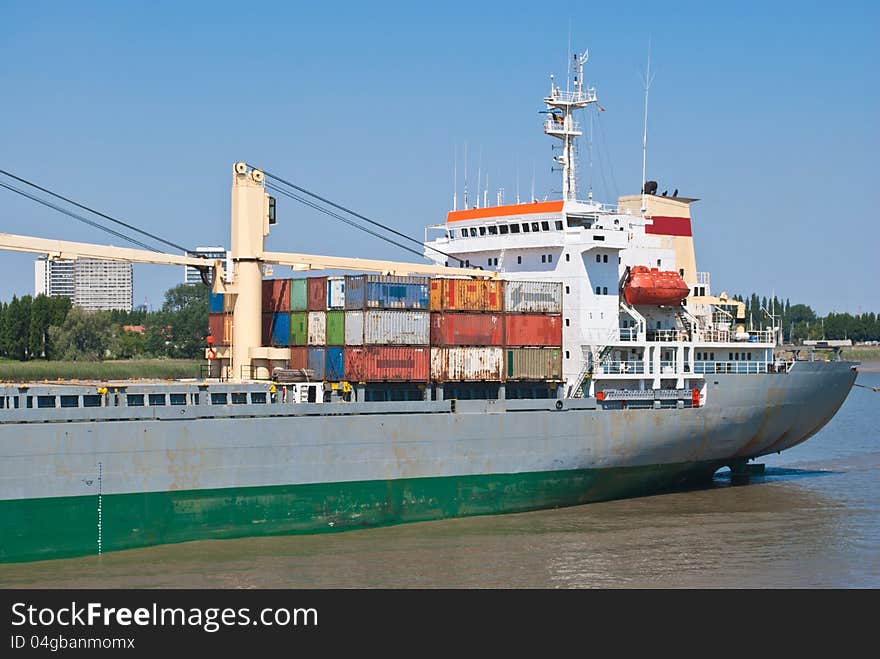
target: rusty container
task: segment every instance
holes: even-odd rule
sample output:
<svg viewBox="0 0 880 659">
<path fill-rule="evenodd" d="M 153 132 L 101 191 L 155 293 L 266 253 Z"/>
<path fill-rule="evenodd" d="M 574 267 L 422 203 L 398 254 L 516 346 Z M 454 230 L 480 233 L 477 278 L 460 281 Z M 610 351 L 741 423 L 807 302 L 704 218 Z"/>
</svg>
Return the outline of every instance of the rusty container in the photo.
<svg viewBox="0 0 880 659">
<path fill-rule="evenodd" d="M 209 316 L 208 330 L 214 341 L 214 345 L 230 345 L 232 337 L 232 316 L 224 313 L 211 313 Z"/>
<path fill-rule="evenodd" d="M 274 312 L 272 313 L 286 312 L 290 312 L 290 279 L 267 279 L 262 281 L 262 309 L 263 313 Z"/>
<path fill-rule="evenodd" d="M 507 280 L 505 284 L 505 312 L 510 313 L 543 313 L 558 314 L 562 313 L 562 283 L 546 281 L 521 281 Z"/>
<path fill-rule="evenodd" d="M 307 284 L 307 305 L 309 311 L 325 311 L 327 308 L 327 276 L 322 277 L 309 277 Z"/>
<path fill-rule="evenodd" d="M 274 315 L 272 312 L 262 313 L 261 326 L 261 346 L 267 346 L 271 345 L 271 341 L 273 328 Z"/>
<path fill-rule="evenodd" d="M 503 311 L 504 297 L 504 281 L 498 280 L 433 278 L 430 285 L 430 310 L 435 311 Z"/>
<path fill-rule="evenodd" d="M 431 380 L 439 382 L 480 381 L 503 381 L 503 349 L 499 347 L 431 347 Z"/>
<path fill-rule="evenodd" d="M 363 347 L 346 347 L 344 351 L 344 368 L 346 378 L 352 381 L 371 382 L 394 381 L 427 382 L 430 371 L 430 349 L 426 347 L 367 346 Z"/>
<path fill-rule="evenodd" d="M 510 314 L 506 314 L 505 319 L 505 340 L 507 346 L 562 346 L 562 319 L 560 315 Z"/>
<path fill-rule="evenodd" d="M 289 368 L 294 369 L 308 369 L 308 348 L 304 347 L 290 347 L 290 355 Z"/>
<path fill-rule="evenodd" d="M 505 374 L 507 380 L 533 380 L 537 381 L 560 380 L 562 376 L 562 369 L 561 348 L 557 347 L 543 348 L 528 347 L 530 348 L 509 348 L 505 350 Z"/>
<path fill-rule="evenodd" d="M 432 346 L 504 346 L 504 326 L 502 314 L 457 313 L 431 312 L 430 342 Z"/>
</svg>

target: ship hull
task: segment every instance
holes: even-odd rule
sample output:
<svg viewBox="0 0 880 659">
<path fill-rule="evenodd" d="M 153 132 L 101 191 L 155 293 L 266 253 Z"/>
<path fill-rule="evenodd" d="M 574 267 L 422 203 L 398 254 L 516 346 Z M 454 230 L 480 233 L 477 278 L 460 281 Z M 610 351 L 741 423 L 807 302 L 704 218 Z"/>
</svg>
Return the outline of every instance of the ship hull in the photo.
<svg viewBox="0 0 880 659">
<path fill-rule="evenodd" d="M 23 561 L 91 554 L 141 546 L 200 539 L 332 531 L 470 515 L 523 511 L 640 495 L 710 478 L 719 467 L 785 448 L 813 435 L 842 405 L 856 374 L 844 363 L 798 362 L 787 375 L 709 375 L 705 406 L 691 409 L 602 410 L 592 400 L 474 401 L 396 403 L 393 412 L 375 413 L 390 403 L 326 406 L 328 412 L 286 416 L 260 417 L 242 416 L 193 419 L 116 420 L 112 422 L 0 423 L 0 561 Z"/>
</svg>

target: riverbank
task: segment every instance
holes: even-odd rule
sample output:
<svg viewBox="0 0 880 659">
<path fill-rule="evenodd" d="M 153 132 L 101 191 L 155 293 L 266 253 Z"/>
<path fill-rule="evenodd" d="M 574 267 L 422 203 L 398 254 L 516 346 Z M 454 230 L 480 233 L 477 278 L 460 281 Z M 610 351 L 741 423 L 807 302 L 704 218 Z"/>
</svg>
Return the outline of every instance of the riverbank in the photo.
<svg viewBox="0 0 880 659">
<path fill-rule="evenodd" d="M 173 359 L 143 359 L 139 360 L 110 360 L 98 362 L 48 361 L 38 360 L 24 362 L 0 360 L 0 381 L 11 381 L 15 382 L 47 380 L 85 380 L 138 379 L 142 378 L 163 379 L 193 378 L 199 376 L 199 366 L 205 362 L 198 360 Z"/>
</svg>

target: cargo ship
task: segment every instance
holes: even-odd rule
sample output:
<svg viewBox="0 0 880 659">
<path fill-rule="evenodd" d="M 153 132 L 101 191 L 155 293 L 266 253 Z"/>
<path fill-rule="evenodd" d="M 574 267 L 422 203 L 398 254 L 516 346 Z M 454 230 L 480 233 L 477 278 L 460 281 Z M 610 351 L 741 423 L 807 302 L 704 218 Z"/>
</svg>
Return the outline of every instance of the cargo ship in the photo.
<svg viewBox="0 0 880 659">
<path fill-rule="evenodd" d="M 746 329 L 742 304 L 711 290 L 709 273 L 696 270 L 690 209 L 696 198 L 658 196 L 649 184 L 609 205 L 578 198 L 574 143 L 581 130 L 574 113 L 596 102 L 595 90 L 584 86 L 581 57 L 572 92 L 550 84 L 544 133 L 561 142 L 562 199 L 452 209 L 424 245 L 426 263 L 416 264 L 268 252 L 264 242 L 274 221 L 264 171 L 241 162 L 233 165 L 231 259 L 214 263 L 205 376 L 178 381 L 0 383 L 0 561 L 13 562 L 86 555 L 164 543 L 275 534 L 318 533 L 461 516 L 524 511 L 634 496 L 710 480 L 719 468 L 745 469 L 750 460 L 800 444 L 824 426 L 839 409 L 856 377 L 856 364 L 839 361 L 782 361 L 775 356 L 777 328 Z M 88 256 L 180 265 L 205 264 L 191 257 L 2 235 L 0 247 L 69 257 Z M 264 279 L 266 264 L 290 265 L 298 270 L 356 271 L 342 276 Z"/>
</svg>

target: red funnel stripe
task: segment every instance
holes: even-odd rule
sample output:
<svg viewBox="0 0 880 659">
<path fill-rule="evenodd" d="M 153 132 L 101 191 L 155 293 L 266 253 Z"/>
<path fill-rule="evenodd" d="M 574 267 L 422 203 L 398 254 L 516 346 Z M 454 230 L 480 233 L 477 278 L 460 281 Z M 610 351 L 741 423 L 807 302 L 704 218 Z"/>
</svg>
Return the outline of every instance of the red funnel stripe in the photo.
<svg viewBox="0 0 880 659">
<path fill-rule="evenodd" d="M 656 234 L 670 236 L 692 236 L 691 223 L 690 219 L 685 217 L 657 216 L 652 216 L 653 225 L 646 225 L 645 230 L 647 234 Z"/>
</svg>

